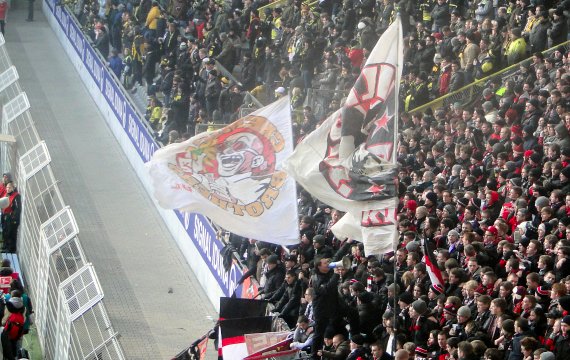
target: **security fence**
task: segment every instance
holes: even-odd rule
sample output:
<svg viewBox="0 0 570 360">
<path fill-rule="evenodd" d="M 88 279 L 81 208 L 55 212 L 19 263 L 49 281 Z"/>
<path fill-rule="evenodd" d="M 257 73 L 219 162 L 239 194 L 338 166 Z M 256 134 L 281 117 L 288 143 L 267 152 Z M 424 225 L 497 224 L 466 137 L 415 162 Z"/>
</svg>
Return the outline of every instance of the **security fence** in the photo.
<svg viewBox="0 0 570 360">
<path fill-rule="evenodd" d="M 448 106 L 459 102 L 462 106 L 469 105 L 474 99 L 479 99 L 482 92 L 488 85 L 491 82 L 497 81 L 504 84 L 508 80 L 518 74 L 521 63 L 530 63 L 532 59 L 527 59 L 512 65 L 484 78 L 475 81 L 451 93 L 445 95 L 423 105 L 411 110 L 410 113 L 423 112 L 427 110 L 428 108 L 434 111 L 439 108 Z M 570 41 L 567 41 L 544 51 L 545 58 L 549 57 L 557 49 L 561 48 L 565 50 L 565 53 L 570 47 Z"/>
<path fill-rule="evenodd" d="M 72 211 L 64 202 L 50 164 L 51 158 L 45 142 L 41 140 L 34 125 L 30 110 L 30 102 L 18 83 L 18 72 L 11 62 L 6 49 L 4 39 L 0 33 L 0 85 L 1 129 L 0 141 L 1 167 L 3 172 L 11 172 L 22 196 L 23 207 L 18 244 L 20 263 L 30 295 L 34 299 L 37 331 L 45 359 L 104 359 L 115 360 L 125 359 L 117 334 L 113 328 L 102 300 L 104 296 L 93 266 L 87 261 L 78 238 L 79 230 Z"/>
</svg>

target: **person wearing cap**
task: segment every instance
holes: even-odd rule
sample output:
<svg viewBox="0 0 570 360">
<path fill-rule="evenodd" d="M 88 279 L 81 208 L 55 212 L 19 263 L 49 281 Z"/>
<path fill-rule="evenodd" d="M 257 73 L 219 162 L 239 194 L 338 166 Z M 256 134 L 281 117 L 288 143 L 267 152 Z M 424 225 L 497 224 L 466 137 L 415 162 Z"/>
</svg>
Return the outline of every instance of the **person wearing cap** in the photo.
<svg viewBox="0 0 570 360">
<path fill-rule="evenodd" d="M 416 345 L 427 346 L 430 331 L 437 328 L 437 323 L 434 317 L 431 315 L 426 303 L 422 300 L 415 300 L 409 308 L 409 312 L 411 323 L 410 331 L 412 334 L 413 341 Z"/>
<path fill-rule="evenodd" d="M 364 347 L 365 339 L 364 335 L 358 334 L 353 334 L 350 339 L 350 352 L 346 359 L 347 360 L 356 360 L 360 358 L 366 358 L 368 355 L 368 349 Z"/>
<path fill-rule="evenodd" d="M 560 333 L 554 345 L 554 351 L 556 354 L 556 360 L 566 360 L 568 355 L 570 352 L 570 315 L 567 315 L 562 318 L 560 325 Z"/>
<path fill-rule="evenodd" d="M 285 279 L 285 270 L 282 264 L 281 264 L 277 255 L 273 254 L 273 255 L 268 256 L 266 261 L 267 265 L 267 269 L 265 273 L 265 278 L 266 278 L 264 286 L 261 292 L 264 298 L 268 298 L 272 296 L 280 287 Z"/>
</svg>

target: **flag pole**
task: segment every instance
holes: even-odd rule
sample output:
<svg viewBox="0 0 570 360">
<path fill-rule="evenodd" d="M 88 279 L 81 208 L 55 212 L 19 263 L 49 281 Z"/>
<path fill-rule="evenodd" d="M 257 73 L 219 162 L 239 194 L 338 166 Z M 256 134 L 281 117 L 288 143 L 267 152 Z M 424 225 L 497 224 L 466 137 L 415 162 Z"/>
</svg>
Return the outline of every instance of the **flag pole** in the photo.
<svg viewBox="0 0 570 360">
<path fill-rule="evenodd" d="M 398 10 L 397 15 L 397 38 L 396 51 L 397 55 L 395 81 L 395 90 L 394 119 L 394 136 L 392 160 L 395 167 L 397 164 L 397 155 L 399 118 L 399 110 L 400 76 L 399 77 L 401 64 L 403 60 L 400 54 L 400 39 L 402 36 L 402 28 L 400 12 Z M 394 260 L 393 264 L 394 288 L 394 317 L 393 324 L 392 357 L 395 358 L 397 346 L 397 338 L 396 336 L 398 327 L 397 320 L 397 296 L 396 292 L 397 280 L 397 266 L 396 268 L 397 255 L 398 237 L 396 236 L 398 231 L 398 225 L 396 221 L 396 229 L 394 234 L 393 245 Z M 397 183 L 395 203 L 395 212 L 397 212 L 399 200 L 398 195 L 399 182 Z M 396 175 L 396 181 L 398 182 L 398 178 Z"/>
</svg>

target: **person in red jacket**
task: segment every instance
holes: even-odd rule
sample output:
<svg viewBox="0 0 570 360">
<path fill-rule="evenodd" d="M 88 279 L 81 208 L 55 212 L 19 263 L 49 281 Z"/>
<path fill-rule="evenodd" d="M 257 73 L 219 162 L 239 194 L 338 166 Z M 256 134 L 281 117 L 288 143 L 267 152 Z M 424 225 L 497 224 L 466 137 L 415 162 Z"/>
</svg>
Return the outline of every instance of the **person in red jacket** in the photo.
<svg viewBox="0 0 570 360">
<path fill-rule="evenodd" d="M 6 185 L 7 196 L 9 199 L 9 205 L 2 210 L 1 223 L 2 226 L 3 242 L 2 252 L 16 253 L 17 233 L 20 221 L 20 216 L 22 207 L 21 202 L 21 197 L 12 182 L 8 182 Z"/>
<path fill-rule="evenodd" d="M 3 35 L 5 32 L 5 22 L 7 15 L 9 5 L 7 0 L 0 0 L 0 31 Z"/>
<path fill-rule="evenodd" d="M 6 308 L 10 313 L 4 325 L 4 328 L 0 337 L 1 339 L 3 355 L 4 359 L 15 360 L 17 352 L 17 344 L 24 334 L 24 326 L 25 320 L 23 315 L 25 308 L 19 291 L 14 291 L 11 298 L 6 303 Z"/>
</svg>

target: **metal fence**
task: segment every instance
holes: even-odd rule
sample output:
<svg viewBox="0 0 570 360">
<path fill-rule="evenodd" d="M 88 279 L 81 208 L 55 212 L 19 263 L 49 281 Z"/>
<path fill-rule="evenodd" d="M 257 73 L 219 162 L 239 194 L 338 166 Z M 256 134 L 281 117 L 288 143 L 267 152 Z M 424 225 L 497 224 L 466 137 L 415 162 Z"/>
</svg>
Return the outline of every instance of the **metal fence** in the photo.
<svg viewBox="0 0 570 360">
<path fill-rule="evenodd" d="M 0 76 L 1 136 L 0 150 L 2 171 L 12 173 L 22 197 L 23 207 L 18 244 L 20 263 L 30 295 L 34 299 L 37 331 L 45 359 L 102 359 L 116 360 L 125 359 L 118 337 L 112 326 L 102 301 L 104 296 L 93 266 L 87 261 L 78 238 L 79 230 L 72 211 L 65 203 L 50 165 L 51 159 L 47 146 L 39 137 L 30 112 L 30 102 L 18 83 L 18 72 L 11 62 L 5 46 L 4 38 L 0 33 Z"/>
</svg>

